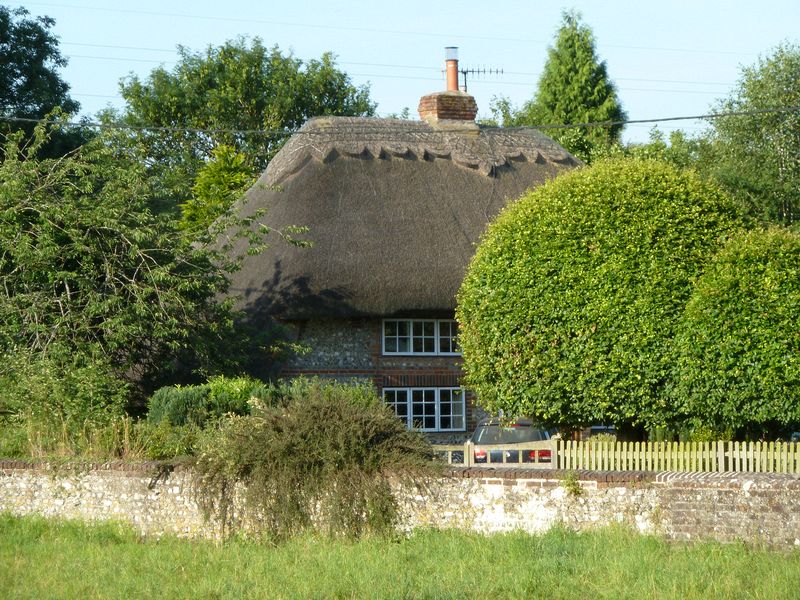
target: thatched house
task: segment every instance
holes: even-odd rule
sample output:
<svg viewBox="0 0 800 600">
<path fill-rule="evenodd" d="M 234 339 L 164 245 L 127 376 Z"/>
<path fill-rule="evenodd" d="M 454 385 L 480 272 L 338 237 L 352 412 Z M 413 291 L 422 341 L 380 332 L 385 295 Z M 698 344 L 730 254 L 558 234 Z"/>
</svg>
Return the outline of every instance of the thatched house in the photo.
<svg viewBox="0 0 800 600">
<path fill-rule="evenodd" d="M 234 278 L 232 292 L 241 296 L 242 306 L 254 319 L 276 318 L 289 325 L 296 339 L 312 350 L 283 364 L 282 376 L 308 375 L 370 380 L 401 418 L 439 438 L 462 439 L 474 426 L 476 418 L 469 399 L 460 386 L 460 363 L 454 318 L 455 296 L 479 237 L 490 221 L 509 201 L 579 162 L 552 140 L 536 132 L 479 128 L 475 123 L 475 100 L 464 92 L 448 91 L 424 97 L 419 105 L 423 121 L 328 117 L 312 119 L 287 142 L 246 197 L 244 212 L 266 209 L 263 222 L 274 228 L 292 225 L 308 226 L 313 248 L 298 248 L 275 241 L 264 254 L 248 258 Z"/>
</svg>

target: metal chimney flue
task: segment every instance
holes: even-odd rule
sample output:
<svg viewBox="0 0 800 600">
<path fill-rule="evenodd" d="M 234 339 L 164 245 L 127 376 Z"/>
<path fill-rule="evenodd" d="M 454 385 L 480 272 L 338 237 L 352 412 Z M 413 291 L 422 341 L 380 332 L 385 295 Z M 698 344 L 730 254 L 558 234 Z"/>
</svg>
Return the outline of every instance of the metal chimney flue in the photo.
<svg viewBox="0 0 800 600">
<path fill-rule="evenodd" d="M 459 91 L 458 78 L 459 71 L 458 66 L 458 47 L 445 47 L 446 71 L 446 77 L 447 91 Z"/>
</svg>

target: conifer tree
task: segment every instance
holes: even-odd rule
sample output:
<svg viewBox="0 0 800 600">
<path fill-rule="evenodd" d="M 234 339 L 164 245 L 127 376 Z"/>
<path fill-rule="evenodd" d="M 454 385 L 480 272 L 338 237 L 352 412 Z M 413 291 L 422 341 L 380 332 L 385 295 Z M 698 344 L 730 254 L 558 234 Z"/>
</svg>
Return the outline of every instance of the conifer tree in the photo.
<svg viewBox="0 0 800 600">
<path fill-rule="evenodd" d="M 511 117 L 511 125 L 569 124 L 606 121 L 620 121 L 626 119 L 626 115 L 618 98 L 614 84 L 609 78 L 605 61 L 600 61 L 597 55 L 594 36 L 590 28 L 582 22 L 579 14 L 571 11 L 563 14 L 562 25 L 556 36 L 555 45 L 548 50 L 548 59 L 540 78 L 536 95 Z M 551 130 L 545 132 L 586 161 L 594 148 L 611 144 L 618 141 L 623 125 Z"/>
</svg>

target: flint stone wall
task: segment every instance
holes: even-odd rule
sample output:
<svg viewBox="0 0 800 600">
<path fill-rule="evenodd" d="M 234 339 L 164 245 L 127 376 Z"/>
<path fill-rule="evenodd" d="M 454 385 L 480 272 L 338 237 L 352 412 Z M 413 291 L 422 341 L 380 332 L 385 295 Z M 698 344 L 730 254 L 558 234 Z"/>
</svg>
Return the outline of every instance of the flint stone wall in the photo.
<svg viewBox="0 0 800 600">
<path fill-rule="evenodd" d="M 401 491 L 402 528 L 409 531 L 417 527 L 456 528 L 486 533 L 520 530 L 539 533 L 559 524 L 578 530 L 619 523 L 673 540 L 686 541 L 709 539 L 726 542 L 739 541 L 785 548 L 800 547 L 800 479 L 795 476 L 766 474 L 630 473 L 574 471 L 532 471 L 509 469 L 472 468 L 456 469 L 422 489 Z M 152 463 L 136 464 L 75 465 L 53 469 L 45 465 L 18 461 L 0 461 L 0 510 L 19 515 L 35 515 L 92 521 L 111 519 L 127 522 L 146 535 L 172 534 L 185 537 L 218 537 L 219 526 L 205 521 L 193 498 L 190 471 Z"/>
</svg>

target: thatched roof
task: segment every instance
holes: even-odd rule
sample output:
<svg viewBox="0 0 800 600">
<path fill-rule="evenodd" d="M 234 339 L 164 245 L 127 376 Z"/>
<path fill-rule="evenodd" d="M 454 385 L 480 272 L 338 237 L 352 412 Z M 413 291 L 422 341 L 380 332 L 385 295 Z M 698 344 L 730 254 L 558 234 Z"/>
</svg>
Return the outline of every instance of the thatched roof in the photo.
<svg viewBox="0 0 800 600">
<path fill-rule="evenodd" d="M 485 129 L 473 134 L 437 130 L 422 122 L 405 120 L 329 117 L 312 119 L 288 141 L 244 199 L 243 215 L 266 209 L 260 220 L 274 229 L 294 224 L 311 228 L 305 237 L 315 244 L 307 249 L 293 247 L 274 237 L 267 252 L 246 259 L 242 269 L 233 276 L 231 293 L 241 296 L 242 307 L 255 316 L 271 314 L 293 319 L 446 312 L 455 308 L 455 296 L 482 231 L 507 202 L 579 162 L 556 143 L 537 132 Z"/>
</svg>

